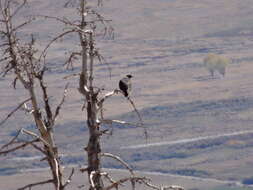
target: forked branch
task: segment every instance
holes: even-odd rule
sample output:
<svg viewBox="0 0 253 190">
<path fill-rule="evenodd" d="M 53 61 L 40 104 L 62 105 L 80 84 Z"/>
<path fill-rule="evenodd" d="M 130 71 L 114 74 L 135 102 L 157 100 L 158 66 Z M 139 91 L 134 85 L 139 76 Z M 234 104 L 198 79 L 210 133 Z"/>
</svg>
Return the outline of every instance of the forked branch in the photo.
<svg viewBox="0 0 253 190">
<path fill-rule="evenodd" d="M 39 141 L 38 139 L 34 139 L 36 140 L 29 141 L 22 144 L 13 148 L 7 149 L 9 150 L 0 151 L 0 155 L 2 154 L 6 155 L 5 154 L 11 153 L 9 152 L 14 152 L 15 151 L 26 147 L 27 146 Z"/>
<path fill-rule="evenodd" d="M 103 104 L 106 100 L 114 95 L 119 94 L 117 93 L 122 92 L 120 90 L 116 89 L 114 90 L 110 92 L 109 92 L 102 97 L 98 102 L 99 109 L 102 109 L 103 108 Z"/>
<path fill-rule="evenodd" d="M 30 131 L 25 129 L 21 129 L 21 133 L 24 133 L 36 138 L 37 139 L 39 139 L 45 146 L 50 147 L 50 144 L 47 142 L 41 137 L 33 132 Z"/>
<path fill-rule="evenodd" d="M 77 60 L 79 55 L 80 57 L 81 55 L 81 53 L 79 52 L 72 52 L 65 63 L 65 64 L 68 70 L 69 69 L 71 68 L 72 70 L 74 67 L 74 60 Z"/>
<path fill-rule="evenodd" d="M 122 91 L 117 89 L 113 90 L 114 91 L 109 92 L 102 97 L 98 102 L 98 106 L 101 113 L 101 118 L 103 119 L 100 121 L 108 124 L 117 123 L 123 124 L 132 125 L 139 127 L 143 127 L 144 129 L 145 138 L 147 139 L 148 137 L 148 135 L 146 127 L 145 127 L 141 116 L 133 101 L 130 97 L 127 97 L 127 99 L 130 103 L 137 115 L 140 122 L 141 123 L 135 124 L 123 121 L 118 120 L 114 120 L 104 119 L 103 114 L 103 103 L 109 98 L 119 93 L 122 93 L 120 94 L 124 95 Z"/>
</svg>

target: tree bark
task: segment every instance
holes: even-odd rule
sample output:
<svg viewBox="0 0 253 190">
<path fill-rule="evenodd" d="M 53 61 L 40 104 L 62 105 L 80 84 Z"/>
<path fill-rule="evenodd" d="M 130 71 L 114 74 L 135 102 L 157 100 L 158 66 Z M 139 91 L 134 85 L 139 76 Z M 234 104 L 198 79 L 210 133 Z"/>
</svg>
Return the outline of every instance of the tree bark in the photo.
<svg viewBox="0 0 253 190">
<path fill-rule="evenodd" d="M 42 118 L 37 104 L 36 95 L 35 96 L 33 85 L 31 85 L 29 89 L 30 94 L 34 111 L 33 113 L 34 119 L 38 129 L 39 129 L 41 136 L 48 144 L 50 146 L 44 145 L 44 149 L 47 153 L 48 157 L 47 158 L 48 163 L 51 169 L 53 179 L 53 183 L 55 187 L 55 190 L 63 190 L 64 188 L 63 184 L 62 183 L 62 174 L 61 169 L 59 165 L 58 155 L 57 151 L 58 152 L 54 142 L 52 129 L 51 128 L 47 128 Z"/>
<path fill-rule="evenodd" d="M 101 171 L 101 163 L 100 154 L 101 150 L 100 139 L 99 123 L 97 117 L 98 117 L 97 108 L 97 95 L 93 93 L 93 91 L 91 88 L 90 94 L 90 98 L 88 102 L 87 111 L 87 116 L 88 118 L 87 123 L 89 130 L 89 140 L 88 145 L 86 149 L 88 158 L 88 175 L 91 176 L 91 172 L 95 172 L 93 179 L 92 179 L 94 183 L 94 187 L 90 186 L 90 190 L 102 190 L 103 188 L 103 184 L 100 173 Z M 90 184 L 92 184 L 91 182 L 90 180 Z"/>
</svg>

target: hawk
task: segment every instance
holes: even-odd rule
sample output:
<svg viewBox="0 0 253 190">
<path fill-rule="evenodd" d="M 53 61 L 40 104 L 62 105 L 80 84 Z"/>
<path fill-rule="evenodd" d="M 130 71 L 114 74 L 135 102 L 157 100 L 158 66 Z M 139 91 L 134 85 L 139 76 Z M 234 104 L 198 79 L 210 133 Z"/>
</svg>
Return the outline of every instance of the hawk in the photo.
<svg viewBox="0 0 253 190">
<path fill-rule="evenodd" d="M 131 79 L 133 76 L 129 74 L 127 75 L 119 81 L 119 87 L 120 89 L 123 93 L 125 97 L 129 97 L 129 94 L 131 90 Z"/>
</svg>

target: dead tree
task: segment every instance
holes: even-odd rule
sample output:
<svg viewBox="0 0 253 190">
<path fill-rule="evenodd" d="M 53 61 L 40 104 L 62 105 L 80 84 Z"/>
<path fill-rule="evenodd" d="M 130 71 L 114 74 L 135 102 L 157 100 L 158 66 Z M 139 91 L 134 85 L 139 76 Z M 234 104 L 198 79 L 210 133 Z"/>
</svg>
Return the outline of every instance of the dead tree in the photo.
<svg viewBox="0 0 253 190">
<path fill-rule="evenodd" d="M 133 125 L 144 128 L 144 132 L 147 138 L 147 133 L 140 115 L 132 99 L 128 97 L 126 97 L 129 102 L 132 106 L 139 119 L 139 123 L 130 123 L 123 121 L 115 120 L 111 120 L 104 117 L 104 103 L 109 98 L 115 95 L 119 94 L 125 97 L 123 92 L 117 89 L 102 95 L 101 88 L 95 87 L 93 83 L 94 79 L 94 63 L 104 61 L 98 50 L 96 49 L 95 38 L 99 35 L 111 34 L 112 28 L 107 24 L 111 21 L 104 18 L 104 17 L 88 6 L 86 0 L 80 0 L 79 9 L 78 7 L 80 18 L 78 24 L 65 19 L 53 18 L 68 26 L 69 30 L 59 35 L 59 37 L 73 32 L 77 34 L 80 44 L 80 51 L 71 53 L 69 58 L 66 63 L 68 68 L 73 66 L 73 59 L 77 60 L 79 58 L 80 62 L 79 62 L 81 70 L 79 74 L 79 85 L 78 89 L 80 93 L 84 98 L 84 103 L 86 110 L 87 125 L 89 130 L 89 139 L 87 147 L 84 148 L 87 153 L 88 163 L 86 168 L 81 169 L 82 172 L 86 171 L 88 175 L 88 179 L 90 184 L 89 190 L 104 190 L 117 189 L 122 183 L 130 182 L 133 190 L 136 183 L 141 183 L 151 188 L 159 190 L 166 189 L 178 189 L 182 188 L 177 186 L 162 187 L 164 186 L 159 187 L 151 184 L 149 178 L 136 176 L 132 169 L 118 156 L 108 153 L 103 153 L 101 149 L 100 139 L 102 135 L 106 134 L 107 130 L 101 130 L 101 125 L 106 124 L 112 124 L 117 123 L 129 125 Z M 130 172 L 130 176 L 116 181 L 106 172 L 102 171 L 101 166 L 101 157 L 109 157 L 119 162 Z M 104 28 L 108 33 L 100 32 L 96 30 L 98 24 L 102 24 Z M 110 182 L 108 186 L 103 183 L 104 179 Z M 54 40 L 59 38 L 57 36 Z"/>
<path fill-rule="evenodd" d="M 40 185 L 48 183 L 53 183 L 56 190 L 63 190 L 69 182 L 63 182 L 62 167 L 59 159 L 57 147 L 53 136 L 55 123 L 65 99 L 67 91 L 67 85 L 65 88 L 62 99 L 54 111 L 50 103 L 47 86 L 46 86 L 44 78 L 47 68 L 45 62 L 45 56 L 41 59 L 37 59 L 35 55 L 39 52 L 35 47 L 35 40 L 32 35 L 30 41 L 26 42 L 22 41 L 17 35 L 19 31 L 33 20 L 33 17 L 16 26 L 13 21 L 20 11 L 26 4 L 26 0 L 21 1 L 21 3 L 14 0 L 0 0 L 0 32 L 1 42 L 0 46 L 2 50 L 2 57 L 0 60 L 2 67 L 1 75 L 4 76 L 11 73 L 14 77 L 13 86 L 15 88 L 17 82 L 21 83 L 22 87 L 28 92 L 29 96 L 14 109 L 0 124 L 1 125 L 18 110 L 22 109 L 26 112 L 30 113 L 38 130 L 38 134 L 25 129 L 21 129 L 18 134 L 7 144 L 1 147 L 0 154 L 6 154 L 27 146 L 31 146 L 41 152 L 44 156 L 51 170 L 52 175 L 52 179 L 28 185 L 19 189 L 27 189 L 37 185 Z M 21 141 L 17 139 L 20 134 L 24 134 L 33 137 L 33 140 L 29 141 Z M 38 103 L 41 99 L 44 103 L 44 107 L 40 107 Z M 42 93 L 42 98 L 36 91 L 36 89 L 40 89 Z"/>
<path fill-rule="evenodd" d="M 105 119 L 103 116 L 103 103 L 110 97 L 122 91 L 116 89 L 113 91 L 108 93 L 102 97 L 100 96 L 101 90 L 100 88 L 94 87 L 93 83 L 94 77 L 94 65 L 95 61 L 101 61 L 102 57 L 99 53 L 95 46 L 95 42 L 94 38 L 100 34 L 96 32 L 97 24 L 103 24 L 105 30 L 103 30 L 108 32 L 108 27 L 112 32 L 112 28 L 107 25 L 110 21 L 106 19 L 94 10 L 87 6 L 86 0 L 80 0 L 79 9 L 80 20 L 78 24 L 64 20 L 59 20 L 71 28 L 68 32 L 75 32 L 79 38 L 81 48 L 80 52 L 73 52 L 67 62 L 68 67 L 73 63 L 72 58 L 80 56 L 81 69 L 80 73 L 79 82 L 79 91 L 85 100 L 84 104 L 86 104 L 86 112 L 87 124 L 89 131 L 89 139 L 88 144 L 85 150 L 87 152 L 88 164 L 87 168 L 81 171 L 87 171 L 90 184 L 90 190 L 94 190 L 111 189 L 110 187 L 104 187 L 103 181 L 102 179 L 103 173 L 101 170 L 101 156 L 109 155 L 101 153 L 100 137 L 107 132 L 106 131 L 102 131 L 100 127 L 103 123 L 114 122 L 123 122 Z M 135 108 L 133 101 L 129 99 L 132 104 Z M 111 186 L 114 187 L 115 185 Z"/>
<path fill-rule="evenodd" d="M 86 109 L 87 125 L 89 132 L 89 138 L 88 145 L 84 148 L 87 153 L 88 162 L 87 167 L 80 170 L 87 173 L 89 182 L 89 190 L 104 190 L 117 189 L 124 183 L 130 182 L 132 189 L 136 189 L 136 184 L 140 183 L 145 185 L 150 188 L 158 190 L 173 189 L 181 190 L 181 187 L 171 186 L 167 187 L 161 186 L 156 186 L 150 183 L 150 180 L 145 177 L 137 176 L 127 163 L 117 156 L 109 153 L 102 152 L 100 141 L 101 136 L 107 133 L 107 130 L 101 130 L 101 125 L 118 123 L 123 124 L 129 124 L 143 127 L 142 119 L 131 98 L 127 98 L 139 118 L 139 123 L 135 124 L 117 120 L 106 119 L 103 112 L 104 104 L 108 99 L 118 94 L 124 96 L 120 90 L 116 89 L 103 95 L 100 88 L 94 86 L 94 63 L 105 61 L 96 48 L 95 39 L 98 35 L 112 34 L 113 29 L 107 24 L 111 21 L 106 19 L 89 6 L 86 0 L 78 0 L 78 6 L 79 20 L 71 21 L 66 18 L 61 18 L 49 16 L 39 16 L 49 19 L 54 19 L 68 27 L 61 33 L 51 40 L 42 52 L 38 59 L 35 59 L 34 39 L 32 38 L 30 42 L 26 44 L 22 44 L 16 35 L 16 31 L 20 26 L 14 27 L 12 23 L 11 4 L 13 0 L 5 0 L 5 3 L 0 5 L 2 16 L 1 22 L 5 28 L 0 32 L 6 41 L 2 46 L 5 47 L 5 56 L 2 60 L 5 64 L 3 75 L 5 75 L 12 71 L 15 75 L 14 88 L 17 81 L 20 81 L 23 86 L 29 93 L 29 98 L 23 102 L 11 113 L 7 117 L 11 116 L 15 111 L 22 107 L 32 115 L 38 129 L 39 135 L 23 129 L 20 131 L 34 137 L 34 141 L 25 142 L 18 146 L 4 150 L 14 143 L 19 134 L 15 137 L 1 149 L 3 154 L 13 151 L 22 147 L 31 145 L 39 150 L 44 154 L 52 172 L 53 178 L 46 181 L 28 185 L 20 189 L 32 188 L 35 185 L 39 185 L 47 183 L 53 183 L 56 190 L 63 190 L 68 184 L 73 174 L 73 170 L 69 178 L 64 184 L 63 180 L 61 166 L 59 160 L 57 148 L 54 142 L 53 133 L 53 128 L 66 94 L 66 89 L 62 100 L 53 114 L 49 101 L 47 89 L 44 82 L 44 75 L 46 72 L 46 68 L 43 62 L 46 53 L 52 44 L 59 39 L 64 37 L 69 34 L 75 34 L 79 40 L 80 51 L 71 53 L 66 63 L 67 67 L 70 68 L 74 66 L 74 62 L 78 62 L 81 66 L 78 83 L 78 89 L 80 93 L 84 98 L 84 108 Z M 101 169 L 101 158 L 108 157 L 120 162 L 129 172 L 130 176 L 115 181 L 109 174 Z M 37 102 L 37 96 L 34 89 L 37 81 L 43 93 L 43 99 L 45 106 L 46 119 L 43 119 L 42 113 Z M 102 24 L 104 30 L 100 33 L 97 29 L 97 24 Z M 66 2 L 66 6 L 73 5 L 76 1 L 71 1 Z M 29 100 L 31 103 L 31 108 L 24 106 Z M 37 141 L 43 144 L 42 148 L 37 145 Z M 97 0 L 100 6 L 101 1 Z M 19 11 L 20 7 L 15 10 Z"/>
</svg>

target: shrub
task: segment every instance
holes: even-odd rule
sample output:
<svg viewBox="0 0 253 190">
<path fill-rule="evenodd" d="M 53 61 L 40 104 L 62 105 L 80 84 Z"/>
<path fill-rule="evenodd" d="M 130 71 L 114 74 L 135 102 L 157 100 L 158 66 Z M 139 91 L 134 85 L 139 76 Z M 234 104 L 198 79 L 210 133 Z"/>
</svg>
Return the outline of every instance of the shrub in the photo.
<svg viewBox="0 0 253 190">
<path fill-rule="evenodd" d="M 225 73 L 226 67 L 229 63 L 231 61 L 227 58 L 223 56 L 211 53 L 209 53 L 204 59 L 204 64 L 205 66 L 212 76 L 212 77 L 214 76 L 214 72 L 216 71 L 220 73 L 221 75 L 225 76 Z"/>
</svg>

